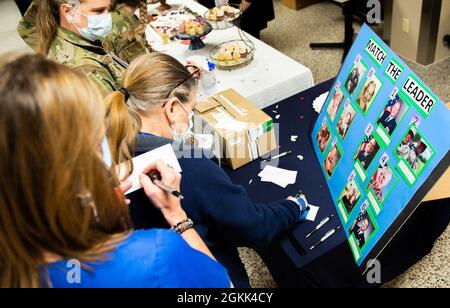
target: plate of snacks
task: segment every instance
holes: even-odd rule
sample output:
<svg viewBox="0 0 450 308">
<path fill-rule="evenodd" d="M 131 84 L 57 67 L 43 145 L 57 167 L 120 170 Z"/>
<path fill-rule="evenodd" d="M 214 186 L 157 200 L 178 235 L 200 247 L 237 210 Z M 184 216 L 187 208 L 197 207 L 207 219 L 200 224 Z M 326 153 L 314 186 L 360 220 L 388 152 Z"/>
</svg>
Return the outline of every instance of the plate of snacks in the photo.
<svg viewBox="0 0 450 308">
<path fill-rule="evenodd" d="M 238 25 L 241 15 L 242 17 L 242 12 L 239 5 L 224 5 L 219 7 L 215 7 L 209 10 L 205 13 L 204 17 L 211 25 L 214 30 L 222 30 L 230 28 Z"/>
<path fill-rule="evenodd" d="M 191 50 L 197 50 L 203 48 L 205 45 L 202 40 L 202 36 L 203 37 L 210 33 L 213 29 L 209 23 L 205 21 L 202 17 L 192 17 L 194 18 L 189 18 L 183 21 L 179 26 L 176 34 L 176 38 L 183 40 L 190 40 L 191 42 L 189 48 Z"/>
<path fill-rule="evenodd" d="M 254 45 L 251 41 L 243 40 L 232 40 L 218 45 L 210 51 L 210 57 L 218 69 L 225 70 L 231 70 L 239 68 L 246 66 L 252 62 L 254 55 L 255 50 Z"/>
</svg>

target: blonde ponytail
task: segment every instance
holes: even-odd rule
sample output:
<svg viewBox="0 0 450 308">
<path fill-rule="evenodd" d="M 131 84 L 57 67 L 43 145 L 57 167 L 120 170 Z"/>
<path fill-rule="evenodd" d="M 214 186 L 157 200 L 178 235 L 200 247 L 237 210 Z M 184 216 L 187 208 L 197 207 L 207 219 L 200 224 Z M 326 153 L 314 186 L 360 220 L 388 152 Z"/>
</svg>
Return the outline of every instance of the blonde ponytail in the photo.
<svg viewBox="0 0 450 308">
<path fill-rule="evenodd" d="M 183 103 L 188 102 L 190 93 L 196 86 L 195 78 L 191 74 L 181 63 L 171 56 L 161 53 L 155 52 L 140 56 L 132 62 L 124 73 L 123 80 L 123 85 L 126 90 L 121 89 L 129 96 L 127 100 L 125 94 L 119 91 L 114 92 L 106 98 L 106 120 L 107 132 L 110 142 L 114 164 L 126 163 L 127 168 L 126 177 L 132 173 L 133 169 L 131 158 L 133 157 L 135 149 L 136 136 L 142 125 L 139 114 L 143 113 L 148 114 L 155 112 L 165 104 L 169 98 L 176 97 Z"/>
<path fill-rule="evenodd" d="M 128 177 L 133 171 L 133 166 L 131 162 L 134 153 L 130 150 L 135 148 L 135 139 L 141 125 L 140 119 L 137 113 L 127 107 L 125 96 L 121 91 L 115 91 L 106 98 L 106 117 L 107 135 L 109 138 L 110 147 L 112 150 L 112 156 L 113 164 L 116 166 L 121 163 L 126 163 L 126 173 L 121 180 Z"/>
</svg>

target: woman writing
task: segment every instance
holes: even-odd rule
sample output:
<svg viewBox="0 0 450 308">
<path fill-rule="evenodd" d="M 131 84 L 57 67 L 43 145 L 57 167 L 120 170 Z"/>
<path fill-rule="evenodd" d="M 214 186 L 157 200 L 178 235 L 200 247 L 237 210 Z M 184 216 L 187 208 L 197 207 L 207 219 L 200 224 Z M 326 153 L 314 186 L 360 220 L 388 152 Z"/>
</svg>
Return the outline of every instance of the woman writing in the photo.
<svg viewBox="0 0 450 308">
<path fill-rule="evenodd" d="M 300 209 L 298 204 L 290 200 L 282 200 L 269 204 L 257 204 L 252 202 L 242 187 L 233 185 L 220 167 L 200 153 L 182 149 L 177 152 L 183 175 L 181 186 L 184 197 L 182 204 L 183 208 L 196 224 L 198 231 L 220 263 L 227 267 L 235 287 L 249 287 L 249 281 L 237 251 L 237 247 L 245 246 L 257 249 L 265 246 L 279 234 L 294 226 L 299 221 Z M 159 53 L 153 53 L 141 57 L 131 63 L 124 76 L 123 87 L 120 91 L 115 92 L 107 98 L 107 133 L 110 139 L 114 164 L 129 162 L 128 170 L 131 171 L 130 159 L 135 155 L 141 154 L 169 143 L 183 144 L 190 135 L 190 122 L 196 102 L 196 81 L 192 74 L 177 60 L 167 55 Z M 133 221 L 139 228 L 147 228 L 157 225 L 163 227 L 165 224 L 158 221 L 157 213 L 152 212 L 142 190 L 131 195 L 132 204 L 130 210 Z"/>
<path fill-rule="evenodd" d="M 192 226 L 177 200 L 153 185 L 148 177 L 142 174 L 141 179 L 147 198 L 151 197 L 153 202 L 170 226 L 176 226 L 175 232 L 162 230 L 133 231 L 126 203 L 121 191 L 117 189 L 118 183 L 105 165 L 109 165 L 108 143 L 104 141 L 103 110 L 97 107 L 101 98 L 98 91 L 87 78 L 63 66 L 49 61 L 38 55 L 25 55 L 4 57 L 0 64 L 0 94 L 2 98 L 0 108 L 0 208 L 0 287 L 230 287 L 230 282 L 225 270 L 213 260 L 209 251 Z M 145 172 L 155 170 L 160 173 L 164 182 L 178 188 L 180 176 L 160 162 L 149 165 Z M 67 264 L 82 263 L 79 277 L 73 281 L 67 280 Z"/>
</svg>

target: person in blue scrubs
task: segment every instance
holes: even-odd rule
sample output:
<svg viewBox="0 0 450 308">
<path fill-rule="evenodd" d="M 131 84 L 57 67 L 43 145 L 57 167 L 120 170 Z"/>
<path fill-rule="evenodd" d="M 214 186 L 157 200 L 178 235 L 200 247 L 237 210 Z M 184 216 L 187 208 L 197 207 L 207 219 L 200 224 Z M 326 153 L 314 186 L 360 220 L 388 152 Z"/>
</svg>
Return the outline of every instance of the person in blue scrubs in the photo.
<svg viewBox="0 0 450 308">
<path fill-rule="evenodd" d="M 180 191 L 181 175 L 160 161 L 150 164 L 139 177 L 147 197 L 173 230 L 154 229 L 134 232 L 129 214 L 128 203 L 123 194 L 131 185 L 127 183 L 120 185 L 111 171 L 112 164 L 109 143 L 105 137 L 104 118 L 101 95 L 86 77 L 39 55 L 4 55 L 0 61 L 0 178 L 0 262 L 2 266 L 0 273 L 0 287 L 41 287 L 72 288 L 135 287 L 144 288 L 173 287 L 226 288 L 231 286 L 227 271 L 216 260 L 195 230 L 192 222 L 181 207 L 179 199 L 155 186 L 147 174 L 151 172 L 159 173 L 162 182 Z"/>
</svg>

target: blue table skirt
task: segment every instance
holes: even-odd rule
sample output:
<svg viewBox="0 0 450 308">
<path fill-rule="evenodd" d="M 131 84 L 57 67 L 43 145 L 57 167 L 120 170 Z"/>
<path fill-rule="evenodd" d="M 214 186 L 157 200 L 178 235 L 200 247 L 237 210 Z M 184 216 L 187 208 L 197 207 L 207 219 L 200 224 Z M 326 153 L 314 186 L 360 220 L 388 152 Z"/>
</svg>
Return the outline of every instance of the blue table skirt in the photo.
<svg viewBox="0 0 450 308">
<path fill-rule="evenodd" d="M 331 88 L 334 80 L 330 80 L 267 108 L 265 112 L 274 118 L 274 123 L 278 124 L 280 152 L 293 151 L 291 155 L 281 158 L 276 166 L 287 169 L 298 171 L 297 182 L 284 189 L 274 184 L 261 182 L 258 175 L 266 163 L 260 159 L 234 171 L 225 166 L 225 170 L 233 182 L 246 188 L 253 201 L 268 203 L 302 191 L 310 203 L 320 207 L 316 221 L 298 224 L 291 232 L 280 236 L 266 251 L 259 251 L 279 286 L 296 287 L 341 287 L 364 286 L 372 287 L 378 285 L 368 284 L 356 266 L 344 233 L 342 230 L 310 253 L 308 248 L 319 240 L 328 230 L 341 224 L 318 161 L 311 146 L 310 131 L 317 117 L 311 105 L 314 99 Z M 437 237 L 444 232 L 450 221 L 450 200 L 442 200 L 422 204 L 384 251 L 379 258 L 382 264 L 382 283 L 389 281 L 403 272 L 431 251 Z M 335 215 L 331 222 L 309 239 L 304 238 L 323 218 L 332 214 Z M 291 141 L 292 134 L 299 137 L 295 143 Z M 297 155 L 302 155 L 304 160 L 297 159 Z M 279 121 L 275 119 L 276 115 L 280 115 Z"/>
</svg>

